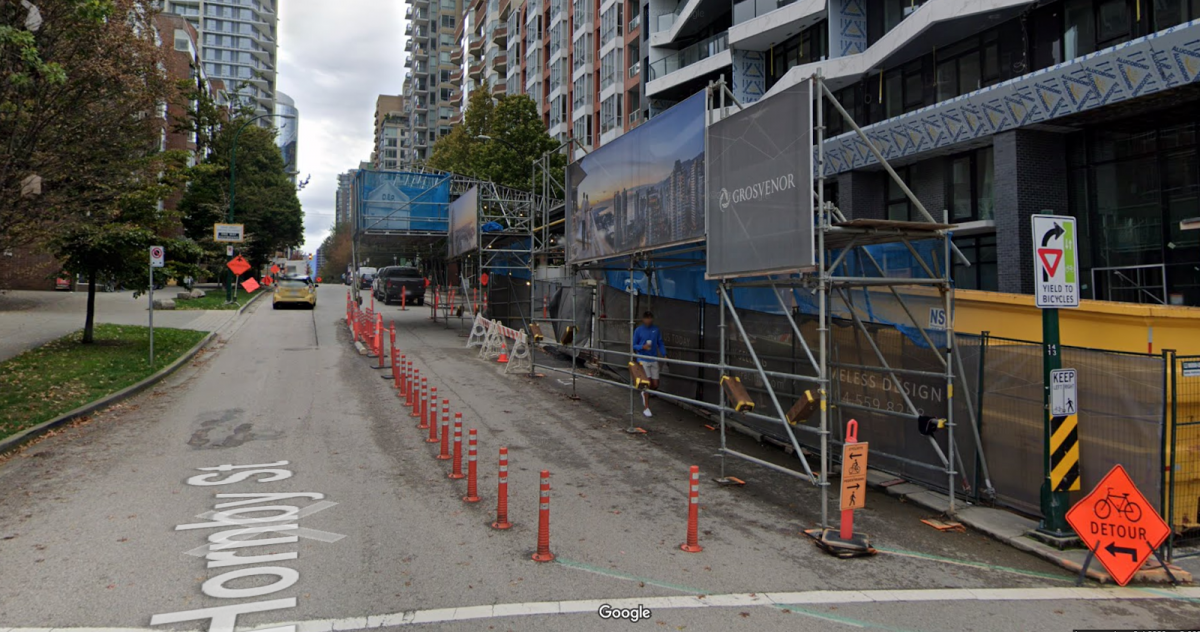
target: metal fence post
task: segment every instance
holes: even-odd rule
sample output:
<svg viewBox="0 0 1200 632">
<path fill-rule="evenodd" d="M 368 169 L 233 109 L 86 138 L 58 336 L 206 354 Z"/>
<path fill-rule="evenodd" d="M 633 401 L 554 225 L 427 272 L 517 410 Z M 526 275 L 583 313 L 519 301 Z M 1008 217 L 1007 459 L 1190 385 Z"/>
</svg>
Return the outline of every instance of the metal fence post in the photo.
<svg viewBox="0 0 1200 632">
<path fill-rule="evenodd" d="M 1164 421 L 1163 426 L 1163 461 L 1165 466 L 1163 470 L 1163 494 L 1162 505 L 1169 529 L 1169 534 L 1166 546 L 1166 561 L 1173 561 L 1175 540 L 1174 491 L 1176 474 L 1175 469 L 1178 444 L 1177 405 L 1177 376 L 1175 372 L 1176 363 L 1174 350 L 1163 349 L 1164 365 L 1163 369 L 1164 391 L 1165 400 L 1163 410 Z"/>
</svg>

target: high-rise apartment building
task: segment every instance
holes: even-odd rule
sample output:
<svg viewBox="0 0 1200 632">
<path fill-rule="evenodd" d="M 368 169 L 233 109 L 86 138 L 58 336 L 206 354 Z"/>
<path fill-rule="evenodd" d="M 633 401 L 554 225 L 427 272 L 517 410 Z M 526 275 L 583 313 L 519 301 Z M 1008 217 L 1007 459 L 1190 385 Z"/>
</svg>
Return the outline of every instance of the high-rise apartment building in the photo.
<svg viewBox="0 0 1200 632">
<path fill-rule="evenodd" d="M 940 220 L 944 208 L 955 225 L 954 242 L 973 265 L 955 265 L 955 282 L 961 288 L 1027 293 L 1034 289 L 1030 214 L 1048 212 L 1079 218 L 1083 297 L 1161 304 L 1200 304 L 1200 231 L 1187 231 L 1182 221 L 1200 216 L 1200 2 L 1189 0 L 748 0 L 723 5 L 706 0 L 649 0 L 645 92 L 650 115 L 701 90 L 711 81 L 723 76 L 740 104 L 751 109 L 819 71 L 831 90 L 924 205 Z M 866 145 L 829 103 L 825 103 L 827 196 L 852 218 L 920 219 L 902 189 L 887 177 Z"/>
<path fill-rule="evenodd" d="M 201 57 L 208 77 L 224 81 L 232 98 L 262 114 L 274 113 L 276 97 L 278 18 L 275 0 L 164 0 L 163 6 L 164 12 L 181 16 L 189 20 L 201 34 Z"/>
<path fill-rule="evenodd" d="M 372 155 L 373 168 L 377 170 L 398 170 L 402 164 L 406 164 L 411 161 L 412 148 L 401 148 L 401 138 L 410 131 L 409 116 L 404 110 L 405 100 L 403 96 L 380 95 L 377 99 L 374 122 L 374 147 Z"/>
<path fill-rule="evenodd" d="M 463 97 L 464 107 L 470 92 L 486 81 L 493 93 L 528 94 L 537 104 L 548 133 L 559 140 L 574 138 L 582 147 L 575 150 L 576 156 L 612 140 L 639 124 L 644 104 L 641 69 L 641 5 L 635 0 L 473 0 L 466 8 L 464 31 L 459 43 L 465 57 L 466 80 Z"/>
<path fill-rule="evenodd" d="M 338 175 L 338 187 L 335 200 L 335 221 L 337 225 L 349 224 L 352 220 L 353 206 L 352 207 L 353 185 L 357 173 L 357 169 L 352 169 L 344 173 Z"/>
<path fill-rule="evenodd" d="M 401 136 L 400 147 L 405 153 L 408 162 L 422 162 L 428 159 L 435 141 L 450 131 L 452 124 L 458 120 L 461 91 L 461 49 L 456 48 L 457 34 L 460 29 L 463 5 L 461 0 L 405 0 L 407 5 L 404 49 L 406 53 L 404 65 L 407 70 L 403 85 L 404 108 L 402 112 L 408 117 L 408 133 Z"/>
<path fill-rule="evenodd" d="M 294 184 L 298 176 L 298 156 L 299 120 L 300 114 L 293 99 L 283 92 L 277 92 L 275 107 L 277 133 L 277 144 L 280 149 L 284 162 L 284 169 Z"/>
</svg>

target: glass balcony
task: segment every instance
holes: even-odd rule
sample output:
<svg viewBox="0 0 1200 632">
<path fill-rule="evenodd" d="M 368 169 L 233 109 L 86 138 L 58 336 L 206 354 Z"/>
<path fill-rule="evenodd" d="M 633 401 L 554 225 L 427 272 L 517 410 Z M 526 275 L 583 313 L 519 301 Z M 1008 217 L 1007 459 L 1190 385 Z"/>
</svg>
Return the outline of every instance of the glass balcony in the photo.
<svg viewBox="0 0 1200 632">
<path fill-rule="evenodd" d="M 683 68 L 715 55 L 728 49 L 728 32 L 724 32 L 717 35 L 688 46 L 669 56 L 649 64 L 649 80 L 657 79 Z"/>
<path fill-rule="evenodd" d="M 798 0 L 746 0 L 734 4 L 733 10 L 733 24 L 739 24 L 759 16 L 761 16 L 794 3 Z"/>
</svg>

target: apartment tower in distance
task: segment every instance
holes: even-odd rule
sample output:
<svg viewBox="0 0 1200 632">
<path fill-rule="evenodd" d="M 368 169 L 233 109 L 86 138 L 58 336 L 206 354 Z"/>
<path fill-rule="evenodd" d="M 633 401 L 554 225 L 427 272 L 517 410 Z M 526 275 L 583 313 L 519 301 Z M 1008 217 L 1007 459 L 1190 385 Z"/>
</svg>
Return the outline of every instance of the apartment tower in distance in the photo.
<svg viewBox="0 0 1200 632">
<path fill-rule="evenodd" d="M 405 0 L 407 6 L 404 49 L 406 74 L 402 91 L 404 102 L 402 113 L 408 118 L 408 132 L 400 137 L 400 148 L 408 158 L 406 162 L 421 163 L 428 159 L 435 141 L 449 132 L 453 123 L 457 122 L 461 95 L 461 49 L 457 54 L 455 44 L 463 7 L 461 0 Z"/>
<path fill-rule="evenodd" d="M 252 108 L 259 114 L 275 113 L 277 60 L 277 0 L 164 0 L 163 11 L 185 17 L 201 34 L 201 56 L 206 74 L 225 83 L 232 99 Z"/>
<path fill-rule="evenodd" d="M 578 144 L 573 155 L 578 156 L 620 136 L 640 123 L 645 106 L 641 60 L 644 47 L 640 4 L 634 0 L 472 0 L 466 8 L 459 48 L 465 59 L 466 76 L 461 107 L 465 105 L 471 92 L 486 83 L 494 93 L 528 94 L 537 104 L 548 133 L 562 142 L 574 137 Z"/>
<path fill-rule="evenodd" d="M 374 147 L 372 155 L 372 162 L 375 170 L 399 170 L 401 165 L 410 163 L 412 149 L 400 147 L 401 138 L 410 132 L 409 115 L 404 112 L 405 100 L 403 96 L 380 95 L 377 99 L 374 122 Z"/>
</svg>

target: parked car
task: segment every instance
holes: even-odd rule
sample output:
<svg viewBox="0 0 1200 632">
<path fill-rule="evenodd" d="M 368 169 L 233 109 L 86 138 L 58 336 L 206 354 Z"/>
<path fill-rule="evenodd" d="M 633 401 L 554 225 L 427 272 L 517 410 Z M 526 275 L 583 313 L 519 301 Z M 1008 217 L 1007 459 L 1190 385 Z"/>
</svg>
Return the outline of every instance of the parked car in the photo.
<svg viewBox="0 0 1200 632">
<path fill-rule="evenodd" d="M 417 268 L 401 266 L 390 266 L 379 270 L 372 287 L 375 298 L 387 305 L 404 300 L 406 304 L 419 306 L 423 304 L 425 292 L 425 280 Z"/>
<path fill-rule="evenodd" d="M 373 267 L 360 267 L 357 273 L 358 286 L 360 290 L 371 289 L 373 281 L 377 274 L 377 269 Z"/>
<path fill-rule="evenodd" d="M 315 308 L 316 298 L 316 284 L 308 277 L 286 277 L 276 281 L 273 296 L 273 308 L 278 310 L 282 306 L 292 305 L 305 306 L 311 309 Z"/>
</svg>

